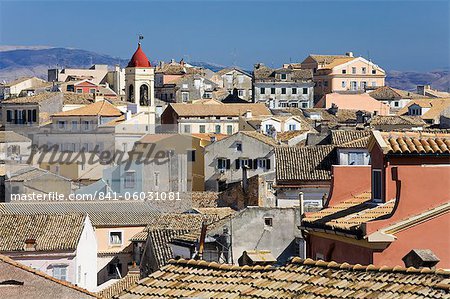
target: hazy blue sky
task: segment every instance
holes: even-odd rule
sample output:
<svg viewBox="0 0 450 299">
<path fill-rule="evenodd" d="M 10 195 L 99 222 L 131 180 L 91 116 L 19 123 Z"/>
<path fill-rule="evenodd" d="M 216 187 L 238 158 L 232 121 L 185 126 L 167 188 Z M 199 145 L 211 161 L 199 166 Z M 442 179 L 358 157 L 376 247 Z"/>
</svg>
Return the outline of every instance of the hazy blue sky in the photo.
<svg viewBox="0 0 450 299">
<path fill-rule="evenodd" d="M 24 1 L 4 1 L 0 3 L 0 45 L 46 45 L 79 48 L 126 58 L 130 57 L 135 49 L 138 32 L 145 36 L 143 43 L 144 50 L 152 61 L 184 58 L 193 61 L 204 61 L 227 65 L 235 64 L 248 68 L 260 61 L 272 66 L 278 66 L 285 62 L 303 60 L 309 53 L 336 54 L 352 51 L 357 55 L 370 56 L 374 62 L 389 70 L 432 70 L 449 66 L 450 54 L 450 1 L 288 1 L 247 1 L 243 2 L 229 1 L 168 1 L 164 2 L 150 1 L 64 1 L 60 2 Z"/>
</svg>

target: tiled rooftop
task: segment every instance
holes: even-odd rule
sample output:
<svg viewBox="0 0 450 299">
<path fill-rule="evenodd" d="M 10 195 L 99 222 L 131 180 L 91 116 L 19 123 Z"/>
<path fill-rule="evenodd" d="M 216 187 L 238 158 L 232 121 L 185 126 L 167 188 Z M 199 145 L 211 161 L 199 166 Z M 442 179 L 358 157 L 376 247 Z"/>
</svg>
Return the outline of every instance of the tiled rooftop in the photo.
<svg viewBox="0 0 450 299">
<path fill-rule="evenodd" d="M 392 200 L 385 203 L 375 203 L 371 201 L 371 192 L 365 192 L 354 196 L 338 204 L 327 207 L 317 212 L 307 214 L 302 220 L 302 226 L 313 229 L 332 229 L 356 234 L 360 233 L 361 224 L 377 219 L 383 216 L 388 215 L 394 211 L 395 200 Z"/>
<path fill-rule="evenodd" d="M 183 259 L 170 261 L 165 267 L 143 279 L 116 298 L 126 299 L 165 298 L 336 298 L 449 298 L 450 272 L 439 270 L 405 268 L 399 267 L 395 268 L 341 264 L 334 262 L 314 261 L 310 259 L 303 260 L 299 258 L 294 258 L 291 263 L 282 267 L 264 266 L 238 266 Z"/>
<path fill-rule="evenodd" d="M 35 239 L 36 245 L 36 251 L 66 251 L 75 250 L 84 227 L 85 216 L 81 214 L 49 215 L 32 215 L 10 214 L 0 214 L 0 251 L 4 252 L 19 251 L 24 251 L 24 247 L 26 239 Z"/>
<path fill-rule="evenodd" d="M 384 152 L 394 154 L 450 154 L 450 133 L 432 133 L 410 132 L 380 132 L 381 136 L 385 143 Z"/>
<path fill-rule="evenodd" d="M 276 171 L 276 175 L 277 181 L 324 181 L 331 179 L 331 167 L 335 157 L 334 145 L 324 145 L 323 146 L 305 147 L 301 148 L 297 147 L 275 147 Z"/>
</svg>

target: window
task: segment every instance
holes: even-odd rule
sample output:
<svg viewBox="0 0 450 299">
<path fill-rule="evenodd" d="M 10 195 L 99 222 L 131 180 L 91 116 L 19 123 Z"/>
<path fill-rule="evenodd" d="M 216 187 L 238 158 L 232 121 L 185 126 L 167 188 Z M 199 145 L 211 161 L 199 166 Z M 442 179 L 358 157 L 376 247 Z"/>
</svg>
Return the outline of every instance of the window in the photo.
<svg viewBox="0 0 450 299">
<path fill-rule="evenodd" d="M 342 71 L 342 74 L 346 74 L 346 70 L 344 68 Z"/>
<path fill-rule="evenodd" d="M 245 90 L 240 89 L 239 91 L 238 89 L 238 96 L 242 97 L 245 96 Z"/>
<path fill-rule="evenodd" d="M 265 94 L 265 88 L 260 88 L 260 92 L 261 94 Z"/>
<path fill-rule="evenodd" d="M 372 81 L 372 87 L 376 87 L 377 85 L 376 81 Z"/>
<path fill-rule="evenodd" d="M 360 85 L 362 90 L 366 90 L 365 89 L 367 86 L 367 82 L 363 81 L 361 81 Z"/>
<path fill-rule="evenodd" d="M 89 93 L 91 94 L 95 94 L 96 90 L 97 89 L 95 89 L 91 88 L 93 89 L 89 89 Z"/>
<path fill-rule="evenodd" d="M 89 130 L 89 121 L 83 121 L 84 126 L 84 130 Z"/>
<path fill-rule="evenodd" d="M 365 153 L 361 152 L 349 152 L 348 155 L 348 165 L 364 165 L 364 159 Z"/>
<path fill-rule="evenodd" d="M 12 110 L 7 110 L 7 122 L 12 122 Z"/>
<path fill-rule="evenodd" d="M 216 134 L 220 134 L 221 132 L 221 126 L 220 125 L 216 125 L 215 128 L 215 132 Z"/>
<path fill-rule="evenodd" d="M 201 133 L 205 133 L 206 129 L 205 131 L 205 125 L 200 125 L 199 128 L 199 132 Z"/>
<path fill-rule="evenodd" d="M 233 133 L 233 126 L 231 125 L 227 125 L 227 133 L 228 135 L 232 135 Z"/>
<path fill-rule="evenodd" d="M 184 125 L 184 133 L 185 133 L 189 134 L 191 131 L 191 125 Z"/>
<path fill-rule="evenodd" d="M 81 89 L 76 89 L 76 93 L 83 93 L 83 90 Z"/>
<path fill-rule="evenodd" d="M 357 81 L 352 81 L 350 82 L 351 84 L 351 90 L 357 90 Z"/>
<path fill-rule="evenodd" d="M 135 172 L 126 172 L 125 175 L 124 184 L 124 188 L 131 189 L 131 188 L 135 188 Z"/>
<path fill-rule="evenodd" d="M 376 74 L 376 70 L 374 68 L 372 71 L 372 74 Z"/>
<path fill-rule="evenodd" d="M 271 94 L 275 94 L 276 92 L 276 88 L 271 88 Z"/>
<path fill-rule="evenodd" d="M 65 281 L 67 280 L 67 266 L 57 265 L 58 266 L 53 266 L 52 272 L 52 276 L 57 279 Z"/>
<path fill-rule="evenodd" d="M 302 102 L 302 108 L 306 109 L 310 107 L 309 106 L 308 102 Z"/>
<path fill-rule="evenodd" d="M 341 84 L 342 88 L 345 88 L 346 86 L 346 81 L 342 81 Z"/>
<path fill-rule="evenodd" d="M 286 88 L 281 88 L 281 92 L 282 94 L 286 94 Z"/>
<path fill-rule="evenodd" d="M 237 142 L 236 145 L 236 151 L 242 152 L 242 142 Z"/>
<path fill-rule="evenodd" d="M 66 124 L 65 121 L 58 121 L 58 128 L 61 129 L 65 129 Z"/>
<path fill-rule="evenodd" d="M 356 74 L 356 67 L 352 67 L 352 74 Z"/>
<path fill-rule="evenodd" d="M 273 218 L 269 217 L 265 217 L 264 219 L 264 223 L 266 227 L 272 227 L 273 225 Z"/>
<path fill-rule="evenodd" d="M 394 105 L 395 107 L 399 107 L 399 102 L 398 101 L 394 101 Z"/>
<path fill-rule="evenodd" d="M 217 161 L 217 166 L 218 170 L 223 170 L 230 169 L 230 159 L 222 158 L 218 158 Z"/>
<path fill-rule="evenodd" d="M 328 81 L 325 80 L 323 83 L 325 88 L 326 87 L 328 86 Z"/>
<path fill-rule="evenodd" d="M 382 199 L 382 181 L 381 170 L 373 169 L 372 172 L 372 190 L 373 200 L 376 201 L 381 201 Z"/>
<path fill-rule="evenodd" d="M 206 99 L 211 99 L 212 97 L 212 93 L 210 92 L 205 92 L 203 97 Z"/>
<path fill-rule="evenodd" d="M 303 94 L 308 94 L 308 88 L 303 88 Z"/>
<path fill-rule="evenodd" d="M 108 264 L 108 275 L 110 276 L 119 277 L 119 273 L 121 276 L 122 270 L 122 264 L 120 263 L 116 263 L 118 264 Z"/>
<path fill-rule="evenodd" d="M 298 107 L 298 103 L 294 102 L 296 103 L 292 103 L 291 102 L 290 107 L 293 107 L 297 108 Z"/>
<path fill-rule="evenodd" d="M 263 158 L 259 158 L 258 160 L 257 158 L 257 164 L 258 168 L 267 169 L 267 170 L 270 169 L 270 159 Z M 256 170 L 256 167 L 255 168 Z"/>
<path fill-rule="evenodd" d="M 292 88 L 292 94 L 297 94 L 297 88 Z"/>
<path fill-rule="evenodd" d="M 77 130 L 78 128 L 78 122 L 76 121 L 72 121 L 72 130 Z"/>
<path fill-rule="evenodd" d="M 361 72 L 362 70 L 362 74 L 366 74 L 366 69 L 367 71 L 366 67 L 362 67 Z"/>
<path fill-rule="evenodd" d="M 189 100 L 189 92 L 182 92 L 182 101 L 184 102 L 188 102 Z"/>
<path fill-rule="evenodd" d="M 282 80 L 286 80 L 287 76 L 286 74 L 281 74 L 281 78 Z"/>
<path fill-rule="evenodd" d="M 195 162 L 196 158 L 196 150 L 188 150 L 187 153 L 187 158 L 188 162 Z"/>
<path fill-rule="evenodd" d="M 265 127 L 266 134 L 267 132 L 268 134 L 272 132 L 273 128 L 273 125 L 269 124 L 266 124 Z"/>
<path fill-rule="evenodd" d="M 112 245 L 122 245 L 123 237 L 122 239 L 123 234 L 122 231 L 110 231 L 109 234 L 109 244 Z"/>
<path fill-rule="evenodd" d="M 296 130 L 296 124 L 289 124 L 289 130 L 291 131 Z"/>
</svg>

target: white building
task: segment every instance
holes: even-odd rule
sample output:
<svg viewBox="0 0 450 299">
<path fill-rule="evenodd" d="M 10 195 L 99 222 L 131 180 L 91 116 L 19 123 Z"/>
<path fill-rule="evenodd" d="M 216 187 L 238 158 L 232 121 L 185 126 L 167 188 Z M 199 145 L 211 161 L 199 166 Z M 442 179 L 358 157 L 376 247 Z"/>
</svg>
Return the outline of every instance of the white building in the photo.
<svg viewBox="0 0 450 299">
<path fill-rule="evenodd" d="M 312 72 L 309 70 L 296 70 L 287 68 L 273 69 L 267 67 L 260 63 L 255 65 L 254 72 L 254 90 L 253 94 L 255 103 L 265 103 L 270 109 L 277 109 L 289 107 L 308 108 L 313 107 L 313 102 L 314 84 L 312 80 Z"/>
<path fill-rule="evenodd" d="M 58 279 L 70 282 L 88 290 L 94 290 L 97 285 L 97 243 L 91 221 L 87 215 L 77 214 L 42 214 L 36 215 L 14 214 L 4 214 L 0 219 L 0 234 L 2 238 L 0 245 L 0 252 L 14 260 L 32 268 L 39 270 Z"/>
</svg>

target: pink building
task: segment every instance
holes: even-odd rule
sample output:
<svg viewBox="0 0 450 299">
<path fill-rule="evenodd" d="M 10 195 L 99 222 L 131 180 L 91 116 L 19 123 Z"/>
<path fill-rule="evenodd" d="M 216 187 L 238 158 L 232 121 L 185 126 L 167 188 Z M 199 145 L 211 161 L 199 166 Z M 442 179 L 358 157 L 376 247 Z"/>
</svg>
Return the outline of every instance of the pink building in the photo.
<svg viewBox="0 0 450 299">
<path fill-rule="evenodd" d="M 450 268 L 450 225 L 450 196 L 448 192 L 450 188 L 450 134 L 407 133 L 374 131 L 368 146 L 372 161 L 372 166 L 348 166 L 334 167 L 332 187 L 326 207 L 319 212 L 308 214 L 302 221 L 302 227 L 307 240 L 307 253 L 308 257 L 330 261 L 391 266 L 402 265 L 406 256 L 413 250 L 417 252 L 426 252 L 438 258 L 432 264 L 425 260 L 421 264 L 446 268 Z M 412 266 L 420 267 L 420 263 Z"/>
</svg>

